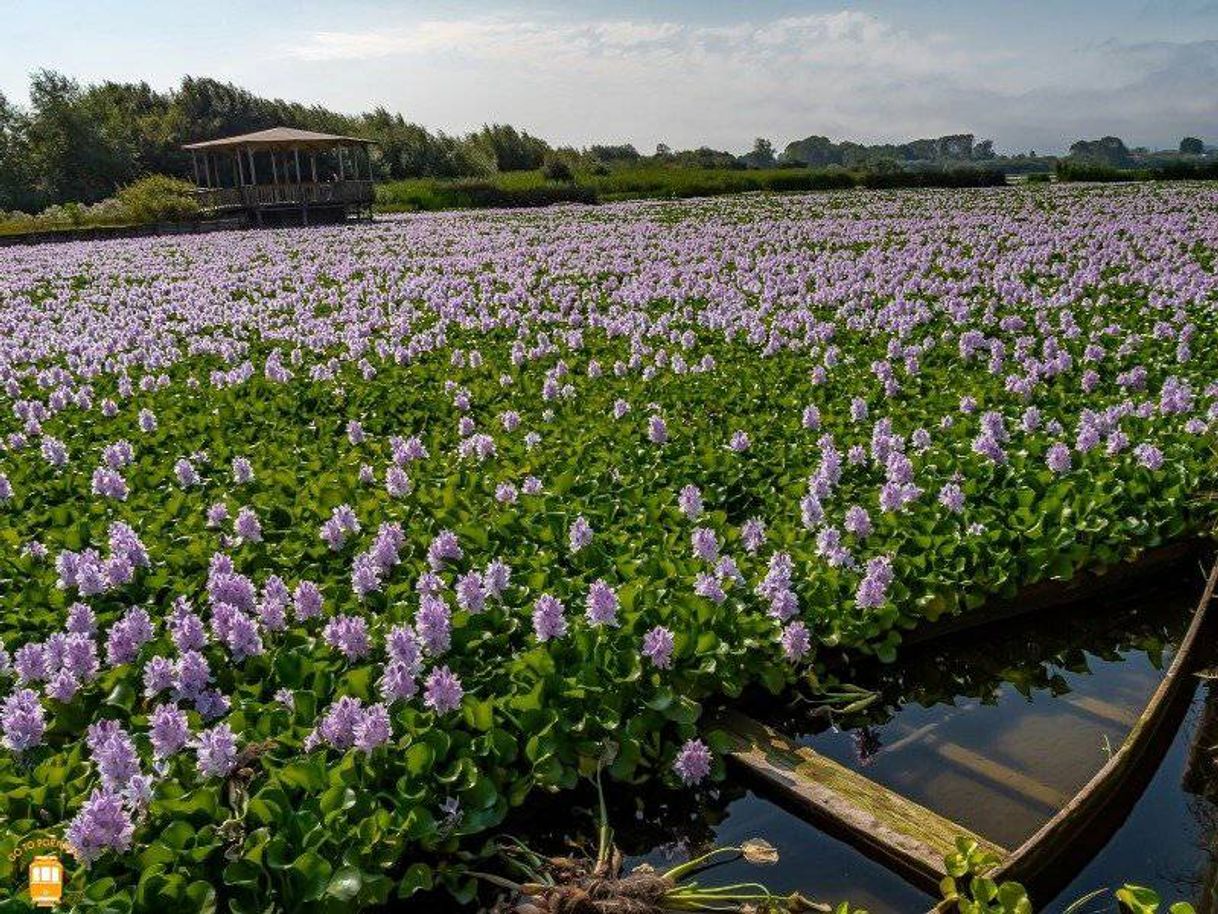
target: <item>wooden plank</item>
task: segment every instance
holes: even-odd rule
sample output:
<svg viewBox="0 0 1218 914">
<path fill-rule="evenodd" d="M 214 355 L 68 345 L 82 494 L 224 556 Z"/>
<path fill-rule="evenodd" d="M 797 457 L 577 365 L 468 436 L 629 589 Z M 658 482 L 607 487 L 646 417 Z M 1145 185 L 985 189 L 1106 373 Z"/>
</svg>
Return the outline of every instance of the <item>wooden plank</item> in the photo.
<svg viewBox="0 0 1218 914">
<path fill-rule="evenodd" d="M 1059 810 L 1071 800 L 1068 795 L 1038 781 L 1029 775 L 957 744 L 939 741 L 932 736 L 928 741 L 936 753 L 946 760 L 989 782 L 1003 786 L 1053 811 Z"/>
<path fill-rule="evenodd" d="M 1093 696 L 1077 695 L 1068 695 L 1061 698 L 1064 702 L 1095 717 L 1130 729 L 1137 723 L 1138 715 L 1127 709 Z"/>
<path fill-rule="evenodd" d="M 955 837 L 964 836 L 1004 857 L 1008 851 L 959 825 L 806 747 L 795 744 L 765 725 L 738 712 L 727 711 L 715 722 L 733 741 L 729 759 L 814 819 L 827 824 L 913 882 L 933 891 L 944 874 L 943 857 L 954 850 Z"/>
</svg>

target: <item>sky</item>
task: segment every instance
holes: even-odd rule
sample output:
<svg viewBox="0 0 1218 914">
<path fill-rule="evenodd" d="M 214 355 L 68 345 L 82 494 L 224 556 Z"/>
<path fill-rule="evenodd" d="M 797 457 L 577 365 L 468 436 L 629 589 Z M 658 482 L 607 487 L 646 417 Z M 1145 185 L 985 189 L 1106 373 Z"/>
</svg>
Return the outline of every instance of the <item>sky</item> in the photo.
<svg viewBox="0 0 1218 914">
<path fill-rule="evenodd" d="M 45 66 L 86 82 L 142 79 L 163 90 L 187 74 L 229 80 L 257 93 L 354 112 L 382 105 L 430 128 L 459 134 L 488 122 L 511 123 L 557 144 L 632 142 L 645 153 L 661 142 L 680 149 L 704 144 L 741 153 L 761 136 L 778 146 L 810 134 L 874 143 L 968 131 L 993 140 L 998 151 L 1063 152 L 1075 138 L 1116 134 L 1132 146 L 1174 147 L 1184 134 L 1218 142 L 1218 0 L 898 0 L 852 3 L 811 0 L 643 0 L 535 2 L 389 2 L 385 0 L 190 0 L 0 0 L 0 92 L 25 105 L 30 72 Z"/>
</svg>

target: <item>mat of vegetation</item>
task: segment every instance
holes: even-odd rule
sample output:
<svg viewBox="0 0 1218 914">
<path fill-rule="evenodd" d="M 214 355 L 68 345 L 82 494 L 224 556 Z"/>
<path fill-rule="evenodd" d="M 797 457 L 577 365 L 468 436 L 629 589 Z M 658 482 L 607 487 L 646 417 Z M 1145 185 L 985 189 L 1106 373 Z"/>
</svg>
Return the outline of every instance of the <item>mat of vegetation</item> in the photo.
<svg viewBox="0 0 1218 914">
<path fill-rule="evenodd" d="M 36 847 L 66 842 L 67 900 L 81 910 L 353 911 L 438 886 L 469 899 L 468 853 L 530 793 L 570 787 L 615 745 L 612 777 L 700 780 L 720 770 L 714 735 L 698 732 L 702 704 L 755 686 L 779 690 L 842 649 L 893 658 L 903 630 L 1036 580 L 1115 562 L 1214 520 L 1218 194 L 1206 187 L 1145 185 L 782 196 L 490 214 L 425 215 L 358 226 L 59 245 L 0 251 L 0 545 L 0 900 L 3 911 L 26 908 L 23 868 Z"/>
<path fill-rule="evenodd" d="M 381 212 L 487 208 L 532 207 L 571 202 L 592 203 L 639 199 L 678 199 L 750 192 L 793 192 L 859 188 L 886 189 L 900 188 L 1001 186 L 1007 182 L 1002 170 L 971 167 L 879 171 L 853 170 L 838 167 L 823 169 L 795 167 L 760 169 L 702 168 L 640 165 L 606 168 L 602 172 L 564 169 L 563 180 L 548 179 L 543 170 L 508 172 L 485 178 L 447 179 L 422 177 L 377 185 L 377 207 Z"/>
</svg>

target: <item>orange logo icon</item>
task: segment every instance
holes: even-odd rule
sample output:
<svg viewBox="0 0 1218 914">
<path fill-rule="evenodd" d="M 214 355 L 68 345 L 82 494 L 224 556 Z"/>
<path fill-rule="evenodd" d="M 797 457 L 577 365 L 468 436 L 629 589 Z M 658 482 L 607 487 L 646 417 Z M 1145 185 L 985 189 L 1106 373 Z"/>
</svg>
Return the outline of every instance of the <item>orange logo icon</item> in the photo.
<svg viewBox="0 0 1218 914">
<path fill-rule="evenodd" d="M 57 856 L 35 856 L 29 867 L 29 888 L 31 899 L 36 907 L 55 907 L 62 898 L 64 869 Z"/>
</svg>

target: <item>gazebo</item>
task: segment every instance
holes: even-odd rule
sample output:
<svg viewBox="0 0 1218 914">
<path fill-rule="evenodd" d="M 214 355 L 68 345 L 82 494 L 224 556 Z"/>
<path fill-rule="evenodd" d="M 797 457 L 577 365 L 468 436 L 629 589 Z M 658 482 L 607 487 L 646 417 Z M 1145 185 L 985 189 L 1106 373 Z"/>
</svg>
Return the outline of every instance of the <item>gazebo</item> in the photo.
<svg viewBox="0 0 1218 914">
<path fill-rule="evenodd" d="M 183 149 L 190 150 L 201 210 L 214 214 L 244 214 L 261 225 L 266 221 L 329 221 L 346 219 L 349 215 L 370 216 L 373 199 L 369 140 L 282 127 L 184 145 Z"/>
</svg>

